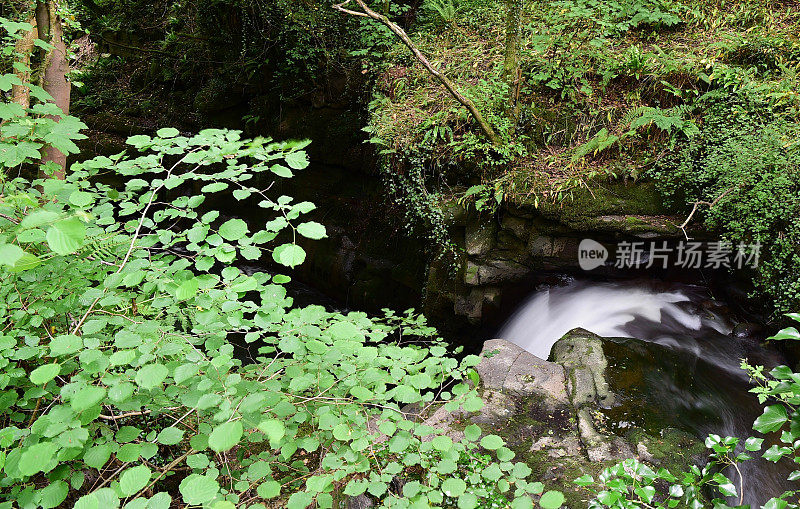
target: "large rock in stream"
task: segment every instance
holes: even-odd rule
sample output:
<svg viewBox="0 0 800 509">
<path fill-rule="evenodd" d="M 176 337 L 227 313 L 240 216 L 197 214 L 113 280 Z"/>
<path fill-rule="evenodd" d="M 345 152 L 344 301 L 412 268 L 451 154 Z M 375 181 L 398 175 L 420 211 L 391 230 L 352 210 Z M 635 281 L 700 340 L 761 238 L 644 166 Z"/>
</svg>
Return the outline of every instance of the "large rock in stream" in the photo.
<svg viewBox="0 0 800 509">
<path fill-rule="evenodd" d="M 672 428 L 646 430 L 629 425 L 623 426 L 610 422 L 606 414 L 609 409 L 617 407 L 623 399 L 629 404 L 635 404 L 617 394 L 607 378 L 608 361 L 604 352 L 605 339 L 582 329 L 574 329 L 558 341 L 552 349 L 550 360 L 544 360 L 505 340 L 495 339 L 485 342 L 477 370 L 481 379 L 480 391 L 485 405 L 479 412 L 470 413 L 438 411 L 428 418 L 428 424 L 447 429 L 454 439 L 460 438 L 462 428 L 471 423 L 477 423 L 486 434 L 497 434 L 504 438 L 519 460 L 525 461 L 533 470 L 532 478 L 544 482 L 548 489 L 560 489 L 566 494 L 568 507 L 586 507 L 586 494 L 573 484 L 573 480 L 585 474 L 597 476 L 602 469 L 624 459 L 634 457 L 653 466 L 679 470 L 697 461 L 704 449 L 702 443 L 686 432 Z"/>
</svg>

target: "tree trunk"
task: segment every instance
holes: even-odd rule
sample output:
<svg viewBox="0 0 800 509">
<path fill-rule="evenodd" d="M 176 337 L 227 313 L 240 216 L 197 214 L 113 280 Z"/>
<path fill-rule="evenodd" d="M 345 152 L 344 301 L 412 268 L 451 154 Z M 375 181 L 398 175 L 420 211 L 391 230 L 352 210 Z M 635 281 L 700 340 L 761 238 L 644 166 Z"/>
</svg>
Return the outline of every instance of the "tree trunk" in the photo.
<svg viewBox="0 0 800 509">
<path fill-rule="evenodd" d="M 63 111 L 64 115 L 69 115 L 71 85 L 66 77 L 69 70 L 67 50 L 63 37 L 63 29 L 60 18 L 57 16 L 54 2 L 52 0 L 47 3 L 49 13 L 47 17 L 49 22 L 48 32 L 50 36 L 50 43 L 55 47 L 46 56 L 41 82 L 41 87 L 53 97 L 57 106 Z M 60 169 L 55 172 L 54 178 L 65 179 L 67 156 L 53 147 L 49 146 L 44 148 L 41 163 L 45 164 L 50 161 L 58 165 Z M 52 117 L 55 121 L 58 118 Z"/>
<path fill-rule="evenodd" d="M 509 112 L 513 115 L 516 108 L 516 85 L 519 79 L 519 48 L 521 25 L 521 20 L 523 8 L 523 0 L 506 0 L 507 11 L 506 22 L 506 33 L 504 66 L 503 70 L 504 76 L 509 87 Z"/>
<path fill-rule="evenodd" d="M 363 0 L 354 0 L 364 12 L 357 12 L 343 7 L 352 0 L 346 0 L 345 2 L 335 5 L 334 8 L 342 12 L 352 15 L 370 18 L 380 22 L 388 28 L 410 49 L 417 59 L 437 80 L 441 82 L 454 98 L 467 109 L 490 141 L 495 145 L 500 144 L 500 139 L 491 126 L 483 117 L 472 100 L 462 94 L 457 88 L 453 82 L 432 65 L 414 44 L 404 30 L 398 25 L 389 20 L 386 16 L 379 14 L 368 7 Z"/>
<path fill-rule="evenodd" d="M 16 61 L 22 66 L 17 66 L 16 71 L 17 78 L 25 85 L 12 85 L 12 101 L 27 109 L 30 107 L 30 90 L 26 85 L 31 81 L 31 59 L 34 49 L 34 42 L 38 37 L 38 31 L 35 23 L 36 19 L 32 17 L 27 21 L 34 27 L 21 38 L 18 39 L 15 46 L 15 50 L 18 56 Z"/>
</svg>

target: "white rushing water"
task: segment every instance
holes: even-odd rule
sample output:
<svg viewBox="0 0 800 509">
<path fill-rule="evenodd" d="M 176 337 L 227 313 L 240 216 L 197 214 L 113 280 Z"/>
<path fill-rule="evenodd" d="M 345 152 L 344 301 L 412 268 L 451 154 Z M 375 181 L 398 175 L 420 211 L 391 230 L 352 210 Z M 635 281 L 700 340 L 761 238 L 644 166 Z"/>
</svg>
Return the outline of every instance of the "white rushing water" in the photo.
<svg viewBox="0 0 800 509">
<path fill-rule="evenodd" d="M 742 437 L 752 435 L 752 422 L 763 409 L 749 391 L 751 386 L 747 376 L 740 366 L 740 360 L 745 358 L 757 365 L 774 366 L 784 361 L 777 353 L 761 348 L 757 341 L 746 341 L 729 336 L 731 324 L 720 309 L 721 304 L 710 300 L 707 290 L 699 286 L 671 284 L 649 280 L 602 282 L 570 280 L 563 285 L 543 288 L 533 293 L 506 322 L 496 336 L 514 342 L 540 358 L 547 359 L 553 344 L 570 330 L 580 327 L 607 338 L 628 338 L 661 345 L 664 355 L 646 360 L 646 389 L 651 400 L 649 404 L 657 406 L 675 421 L 670 423 L 689 430 L 701 440 L 709 433 Z M 792 487 L 785 480 L 793 465 L 775 465 L 759 459 L 740 465 L 745 502 L 757 508 L 770 497 Z M 738 486 L 739 473 L 730 476 Z"/>
<path fill-rule="evenodd" d="M 553 344 L 571 329 L 580 327 L 604 337 L 634 337 L 647 340 L 657 340 L 653 337 L 642 337 L 641 332 L 632 326 L 638 319 L 664 325 L 664 332 L 698 331 L 705 327 L 727 334 L 730 328 L 720 319 L 710 314 L 702 316 L 680 304 L 693 301 L 687 286 L 676 289 L 659 290 L 640 283 L 592 283 L 581 281 L 572 281 L 565 285 L 544 289 L 533 294 L 507 321 L 496 336 L 514 342 L 540 358 L 547 359 Z"/>
</svg>

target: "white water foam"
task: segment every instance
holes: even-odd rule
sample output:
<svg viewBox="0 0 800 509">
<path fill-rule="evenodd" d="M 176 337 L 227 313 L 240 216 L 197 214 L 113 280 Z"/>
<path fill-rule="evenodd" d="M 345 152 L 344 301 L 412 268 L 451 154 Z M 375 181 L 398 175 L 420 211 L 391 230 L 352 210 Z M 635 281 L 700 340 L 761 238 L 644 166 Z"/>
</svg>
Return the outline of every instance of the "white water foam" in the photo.
<svg viewBox="0 0 800 509">
<path fill-rule="evenodd" d="M 660 324 L 668 322 L 671 330 L 696 331 L 707 326 L 725 334 L 729 331 L 724 323 L 704 318 L 680 305 L 693 300 L 686 290 L 660 291 L 644 285 L 629 283 L 590 283 L 579 281 L 573 281 L 564 286 L 548 288 L 532 295 L 504 324 L 497 336 L 515 343 L 541 358 L 546 359 L 553 344 L 570 330 L 580 327 L 604 337 L 636 337 L 640 339 L 657 340 L 634 335 L 628 326 L 638 319 Z"/>
</svg>

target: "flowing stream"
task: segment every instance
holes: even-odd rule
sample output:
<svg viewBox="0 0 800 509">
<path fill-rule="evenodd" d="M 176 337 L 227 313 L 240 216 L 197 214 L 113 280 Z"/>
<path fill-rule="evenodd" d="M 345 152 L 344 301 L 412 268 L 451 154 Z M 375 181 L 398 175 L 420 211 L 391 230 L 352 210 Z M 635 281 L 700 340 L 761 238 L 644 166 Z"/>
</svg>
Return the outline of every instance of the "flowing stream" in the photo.
<svg viewBox="0 0 800 509">
<path fill-rule="evenodd" d="M 622 435 L 628 426 L 635 425 L 654 431 L 669 426 L 684 429 L 702 439 L 711 433 L 745 438 L 756 434 L 751 428 L 753 420 L 761 413 L 762 407 L 748 390 L 751 386 L 747 375 L 740 367 L 741 358 L 769 368 L 787 362 L 779 353 L 762 347 L 757 338 L 740 338 L 730 335 L 734 324 L 723 306 L 716 304 L 702 287 L 644 280 L 605 282 L 568 280 L 564 285 L 541 289 L 529 297 L 503 326 L 497 336 L 515 343 L 543 359 L 548 357 L 553 344 L 569 330 L 580 327 L 612 340 L 605 342 L 604 349 L 609 361 L 607 373 L 612 389 L 624 388 L 619 407 L 604 410 L 614 423 L 612 427 Z M 757 508 L 770 498 L 793 486 L 784 479 L 792 469 L 792 464 L 771 464 L 759 458 L 740 464 L 741 480 L 736 471 L 725 472 L 737 487 L 742 483 L 745 503 Z"/>
</svg>

